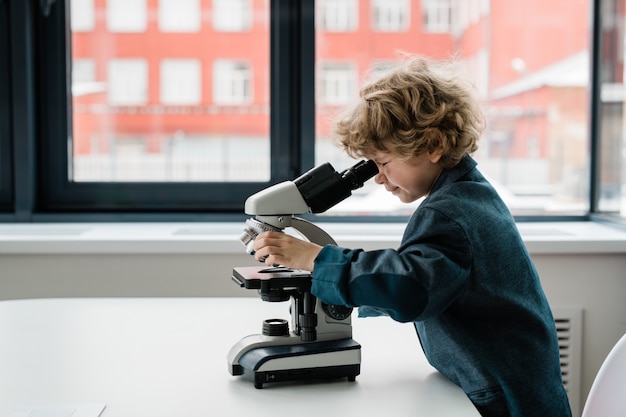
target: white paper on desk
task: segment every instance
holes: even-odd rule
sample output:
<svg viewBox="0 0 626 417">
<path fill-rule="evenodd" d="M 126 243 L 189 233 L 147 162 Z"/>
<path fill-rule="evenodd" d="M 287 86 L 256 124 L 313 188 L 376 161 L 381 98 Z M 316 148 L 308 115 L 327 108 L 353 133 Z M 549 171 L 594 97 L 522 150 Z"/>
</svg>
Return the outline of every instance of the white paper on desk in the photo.
<svg viewBox="0 0 626 417">
<path fill-rule="evenodd" d="M 104 409 L 106 404 L 85 404 L 83 405 L 68 405 L 46 406 L 25 406 L 17 408 L 11 411 L 4 417 L 99 417 Z"/>
</svg>

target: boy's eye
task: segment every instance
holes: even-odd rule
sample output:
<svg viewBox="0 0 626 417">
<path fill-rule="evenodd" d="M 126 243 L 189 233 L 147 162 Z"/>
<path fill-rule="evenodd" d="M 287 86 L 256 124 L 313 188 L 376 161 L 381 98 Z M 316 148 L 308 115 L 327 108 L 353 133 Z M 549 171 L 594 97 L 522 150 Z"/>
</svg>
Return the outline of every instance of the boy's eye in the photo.
<svg viewBox="0 0 626 417">
<path fill-rule="evenodd" d="M 390 160 L 384 161 L 378 160 L 374 160 L 375 163 L 381 167 L 384 167 L 391 162 Z"/>
</svg>

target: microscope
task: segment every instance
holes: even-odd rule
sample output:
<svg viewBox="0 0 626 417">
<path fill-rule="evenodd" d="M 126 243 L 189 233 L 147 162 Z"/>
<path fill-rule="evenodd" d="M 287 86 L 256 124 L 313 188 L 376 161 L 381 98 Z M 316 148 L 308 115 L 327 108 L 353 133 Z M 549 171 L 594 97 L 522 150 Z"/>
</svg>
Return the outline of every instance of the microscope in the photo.
<svg viewBox="0 0 626 417">
<path fill-rule="evenodd" d="M 361 347 L 352 337 L 351 307 L 325 304 L 311 294 L 311 272 L 276 265 L 269 267 L 234 267 L 231 279 L 242 288 L 257 290 L 263 301 L 272 302 L 290 301 L 290 321 L 276 318 L 263 320 L 261 333 L 244 337 L 232 347 L 227 356 L 229 372 L 234 376 L 241 376 L 252 381 L 257 389 L 262 388 L 264 383 L 303 380 L 345 378 L 353 382 L 360 373 Z M 245 213 L 254 217 L 246 220 L 246 227 L 240 238 L 248 253 L 254 255 L 254 239 L 265 230 L 283 232 L 288 228 L 293 228 L 304 238 L 319 245 L 336 244 L 332 237 L 318 226 L 295 215 L 307 213 L 321 213 L 347 198 L 379 171 L 373 161 L 361 161 L 340 173 L 327 163 L 314 168 L 292 181 L 281 182 L 250 196 L 245 202 Z"/>
</svg>

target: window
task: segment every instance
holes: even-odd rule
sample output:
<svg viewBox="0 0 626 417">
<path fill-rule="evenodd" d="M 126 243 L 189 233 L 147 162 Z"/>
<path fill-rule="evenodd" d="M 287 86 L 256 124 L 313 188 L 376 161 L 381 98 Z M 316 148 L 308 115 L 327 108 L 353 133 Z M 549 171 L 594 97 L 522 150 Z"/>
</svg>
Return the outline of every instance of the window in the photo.
<svg viewBox="0 0 626 417">
<path fill-rule="evenodd" d="M 158 9 L 158 22 L 159 30 L 163 32 L 196 32 L 200 30 L 202 17 L 200 0 L 159 0 Z"/>
<path fill-rule="evenodd" d="M 354 163 L 333 145 L 330 121 L 340 108 L 357 97 L 360 84 L 406 52 L 439 57 L 458 56 L 469 78 L 474 82 L 489 121 L 475 158 L 519 220 L 536 216 L 574 220 L 599 215 L 625 220 L 626 182 L 623 53 L 625 11 L 618 0 L 551 2 L 536 0 L 489 1 L 417 0 L 364 2 L 353 0 L 208 0 L 55 0 L 46 14 L 40 2 L 0 2 L 0 53 L 12 59 L 0 61 L 0 218 L 24 221 L 67 219 L 202 219 L 242 213 L 244 198 L 266 186 L 295 177 L 313 165 L 329 161 L 339 170 Z M 359 214 L 406 218 L 413 208 L 397 205 L 368 184 L 331 215 L 353 214 L 357 206 Z M 602 26 L 595 27 L 591 11 L 602 12 Z M 597 50 L 592 49 L 591 32 L 602 42 Z"/>
<path fill-rule="evenodd" d="M 251 93 L 252 73 L 247 62 L 224 60 L 215 60 L 213 67 L 213 100 L 215 104 L 226 105 L 235 105 L 248 103 L 252 98 Z"/>
<path fill-rule="evenodd" d="M 201 75 L 201 66 L 199 60 L 189 59 L 165 59 L 161 62 L 160 71 L 160 100 L 162 104 L 177 105 L 193 105 L 201 103 L 202 84 Z"/>
<path fill-rule="evenodd" d="M 251 28 L 252 16 L 252 5 L 251 0 L 213 0 L 213 27 L 215 31 L 224 32 L 240 32 L 249 30 Z"/>
<path fill-rule="evenodd" d="M 452 0 L 424 0 L 422 3 L 422 11 L 424 18 L 424 29 L 426 32 L 437 33 L 441 32 L 442 33 L 449 32 L 452 28 L 452 17 L 453 11 L 452 4 Z M 462 3 L 460 7 L 464 7 Z"/>
<path fill-rule="evenodd" d="M 148 68 L 146 60 L 142 59 L 112 59 L 108 64 L 108 100 L 109 104 L 119 106 L 126 106 L 147 104 L 148 98 Z"/>
<path fill-rule="evenodd" d="M 142 32 L 146 31 L 147 27 L 148 12 L 147 5 L 147 0 L 107 0 L 106 17 L 107 27 L 110 32 Z"/>
<path fill-rule="evenodd" d="M 357 75 L 354 66 L 350 63 L 322 63 L 319 77 L 320 79 L 320 101 L 329 105 L 342 105 L 346 104 L 355 96 L 357 87 Z"/>
<path fill-rule="evenodd" d="M 444 29 L 443 31 L 453 30 L 461 33 L 466 30 L 469 26 L 479 23 L 480 19 L 486 16 L 490 16 L 490 0 L 469 0 L 456 3 L 454 7 L 450 8 L 450 12 L 445 11 L 448 7 L 444 5 L 434 5 L 432 10 L 433 16 L 437 16 L 435 20 L 439 17 L 444 19 L 449 22 L 444 25 L 449 29 Z M 434 32 L 440 29 L 435 29 Z M 436 23 L 434 26 L 438 26 Z"/>
<path fill-rule="evenodd" d="M 399 32 L 404 31 L 409 27 L 411 11 L 409 0 L 372 0 L 372 27 L 374 31 L 387 32 Z"/>
<path fill-rule="evenodd" d="M 29 157 L 40 162 L 36 170 L 50 173 L 39 178 L 38 197 L 27 197 L 30 213 L 37 217 L 72 218 L 142 217 L 155 219 L 240 214 L 246 196 L 271 183 L 296 176 L 299 171 L 298 165 L 280 166 L 271 160 L 287 160 L 294 152 L 288 138 L 298 135 L 288 111 L 296 98 L 282 95 L 281 90 L 270 85 L 270 32 L 270 3 L 245 1 L 106 1 L 56 0 L 47 16 L 40 12 L 39 6 L 20 5 L 42 28 L 26 47 L 46 52 L 37 55 L 46 80 L 37 91 L 38 101 L 46 104 L 38 130 L 44 137 Z M 245 22 L 245 37 L 239 32 L 215 32 L 210 24 L 202 27 L 202 20 L 223 13 L 235 4 L 239 22 Z M 66 38 L 66 13 L 80 16 L 92 14 L 96 19 L 93 25 L 82 24 Z M 284 59 L 274 64 L 285 74 L 295 74 L 293 61 Z M 290 22 L 280 27 L 281 36 L 296 38 L 297 26 Z M 285 75 L 281 80 L 296 85 L 295 76 Z M 269 114 L 270 95 L 277 111 Z M 71 61 L 70 74 L 64 65 Z"/>
<path fill-rule="evenodd" d="M 95 7 L 94 0 L 73 0 L 70 18 L 72 31 L 77 32 L 88 32 L 94 30 L 95 22 Z"/>
<path fill-rule="evenodd" d="M 319 10 L 322 29 L 329 32 L 344 32 L 357 30 L 358 24 L 358 0 L 322 0 L 317 3 L 321 4 Z"/>
<path fill-rule="evenodd" d="M 223 182 L 266 182 L 271 176 L 269 159 L 269 90 L 254 91 L 252 64 L 248 61 L 221 58 L 233 52 L 245 55 L 255 50 L 254 63 L 265 79 L 258 79 L 260 86 L 268 86 L 269 38 L 268 20 L 262 8 L 254 9 L 260 25 L 237 48 L 227 41 L 215 46 L 219 39 L 232 39 L 235 35 L 200 32 L 200 16 L 227 14 L 235 10 L 239 16 L 252 16 L 251 3 L 246 1 L 201 3 L 197 0 L 174 1 L 160 0 L 158 4 L 141 2 L 130 4 L 129 12 L 137 13 L 134 18 L 124 18 L 136 23 L 144 20 L 146 14 L 158 17 L 158 27 L 147 25 L 143 34 L 126 33 L 132 25 L 125 23 L 126 32 L 109 33 L 96 26 L 91 31 L 73 32 L 72 52 L 73 129 L 72 158 L 68 162 L 69 188 L 82 183 L 97 183 L 94 187 L 114 190 L 140 183 L 146 186 L 177 182 L 194 183 L 213 182 L 216 189 L 225 188 Z M 119 4 L 107 3 L 108 15 L 115 19 Z M 162 203 L 174 207 L 181 204 L 173 199 Z M 227 193 L 220 191 L 208 199 L 217 199 Z M 176 195 L 184 186 L 168 192 Z M 119 29 L 123 24 L 118 20 L 115 26 Z M 160 185 L 160 190 L 167 190 L 168 186 Z M 145 9 L 157 5 L 158 9 Z"/>
<path fill-rule="evenodd" d="M 339 34 L 316 30 L 316 59 L 318 63 L 318 92 L 316 106 L 316 162 L 332 161 L 340 167 L 347 164 L 334 146 L 329 122 L 339 106 L 357 99 L 359 84 L 384 69 L 385 64 L 401 59 L 403 52 L 439 57 L 458 56 L 467 77 L 473 82 L 486 114 L 487 126 L 474 156 L 481 170 L 498 190 L 514 215 L 519 217 L 538 215 L 580 216 L 588 212 L 590 181 L 589 136 L 590 120 L 588 110 L 591 97 L 589 78 L 589 1 L 561 2 L 544 2 L 540 0 L 520 0 L 505 2 L 486 2 L 479 0 L 457 2 L 450 0 L 372 1 L 371 17 L 374 30 L 364 27 L 354 32 Z M 419 202 L 407 206 L 371 182 L 357 196 L 330 210 L 328 214 L 340 214 L 357 209 L 362 213 L 410 215 Z M 422 18 L 410 18 L 412 12 L 422 13 Z M 353 60 L 350 65 L 343 64 L 348 57 Z M 336 45 L 350 45 L 342 51 Z M 616 156 L 617 148 L 607 153 Z"/>
</svg>

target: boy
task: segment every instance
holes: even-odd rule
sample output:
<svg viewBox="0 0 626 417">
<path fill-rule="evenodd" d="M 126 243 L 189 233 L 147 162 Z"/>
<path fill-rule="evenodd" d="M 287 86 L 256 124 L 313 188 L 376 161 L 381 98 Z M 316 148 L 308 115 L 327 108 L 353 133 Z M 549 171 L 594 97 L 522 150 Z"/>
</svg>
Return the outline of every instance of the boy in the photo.
<svg viewBox="0 0 626 417">
<path fill-rule="evenodd" d="M 510 213 L 494 189 L 476 168 L 476 163 L 469 155 L 475 151 L 484 125 L 483 115 L 470 87 L 452 71 L 452 63 L 439 63 L 417 56 L 361 88 L 360 101 L 336 122 L 336 133 L 343 148 L 351 156 L 372 159 L 380 171 L 373 179 L 405 203 L 426 197 L 409 221 L 399 248 L 369 251 L 317 245 L 282 233 L 266 232 L 257 237 L 254 247 L 257 259 L 265 258 L 266 265 L 278 264 L 312 271 L 312 293 L 326 303 L 360 307 L 359 316 L 388 315 L 399 322 L 413 322 L 424 351 L 430 363 L 444 375 L 462 388 L 483 416 L 572 416 L 562 382 L 555 325 L 537 273 Z"/>
</svg>

